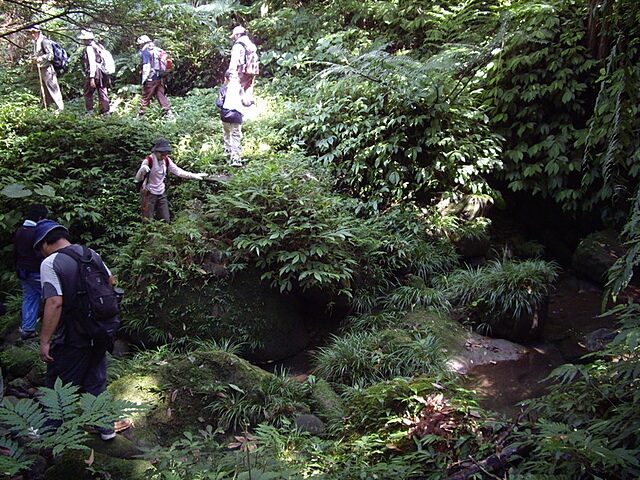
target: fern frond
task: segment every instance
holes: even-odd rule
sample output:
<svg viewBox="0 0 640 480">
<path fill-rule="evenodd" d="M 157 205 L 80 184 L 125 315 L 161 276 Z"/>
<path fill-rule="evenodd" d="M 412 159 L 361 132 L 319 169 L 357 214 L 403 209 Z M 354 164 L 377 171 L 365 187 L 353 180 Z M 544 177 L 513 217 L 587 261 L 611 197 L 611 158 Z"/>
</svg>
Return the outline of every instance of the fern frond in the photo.
<svg viewBox="0 0 640 480">
<path fill-rule="evenodd" d="M 38 435 L 46 422 L 47 418 L 40 408 L 38 404 L 26 399 L 21 399 L 15 405 L 10 402 L 6 402 L 5 406 L 0 408 L 0 422 L 11 432 L 18 435 Z"/>
<path fill-rule="evenodd" d="M 87 432 L 83 429 L 73 428 L 73 426 L 65 424 L 65 425 L 57 430 L 55 435 L 48 438 L 40 445 L 45 448 L 51 448 L 54 456 L 58 455 L 67 449 L 77 450 L 90 448 L 83 444 L 89 439 Z"/>
<path fill-rule="evenodd" d="M 40 389 L 42 395 L 38 397 L 38 401 L 43 407 L 49 419 L 56 421 L 66 421 L 72 419 L 76 416 L 75 404 L 78 402 L 79 396 L 78 392 L 79 387 L 69 384 L 65 384 L 58 378 L 55 383 L 53 389 L 45 388 Z"/>
<path fill-rule="evenodd" d="M 97 396 L 86 393 L 82 394 L 80 401 L 81 414 L 77 419 L 85 424 L 103 427 L 108 427 L 115 421 L 131 413 L 135 413 L 149 410 L 150 406 L 138 405 L 130 401 L 115 399 L 110 392 L 106 391 Z"/>
<path fill-rule="evenodd" d="M 15 460 L 19 462 L 24 464 L 26 462 L 29 464 L 33 462 L 33 460 L 27 457 L 25 451 L 18 442 L 8 437 L 0 437 L 0 447 L 6 450 L 10 457 Z M 0 472 L 5 472 L 5 470 L 0 467 Z"/>
</svg>

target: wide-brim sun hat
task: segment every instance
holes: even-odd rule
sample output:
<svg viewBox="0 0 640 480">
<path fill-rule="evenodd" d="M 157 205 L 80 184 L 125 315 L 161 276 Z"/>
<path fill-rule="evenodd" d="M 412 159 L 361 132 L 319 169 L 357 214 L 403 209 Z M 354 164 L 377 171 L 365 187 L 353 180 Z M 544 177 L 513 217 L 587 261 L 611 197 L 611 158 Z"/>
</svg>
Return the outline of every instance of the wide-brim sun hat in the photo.
<svg viewBox="0 0 640 480">
<path fill-rule="evenodd" d="M 244 27 L 240 26 L 236 26 L 233 30 L 232 33 L 229 38 L 231 38 L 236 35 L 240 34 L 244 34 L 246 33 L 246 29 Z"/>
<path fill-rule="evenodd" d="M 50 232 L 56 229 L 62 229 L 68 233 L 68 229 L 52 220 L 48 219 L 44 219 L 37 222 L 35 229 L 34 241 L 33 248 L 37 250 L 39 245 Z"/>
<path fill-rule="evenodd" d="M 28 27 L 27 31 L 32 32 L 42 31 L 40 25 L 36 24 L 34 25 L 32 25 L 29 29 Z"/>
<path fill-rule="evenodd" d="M 148 43 L 152 41 L 150 37 L 147 35 L 141 35 L 141 36 L 137 38 L 136 42 L 138 45 L 142 45 Z"/>
<path fill-rule="evenodd" d="M 83 40 L 92 40 L 96 37 L 95 36 L 92 32 L 85 30 L 81 30 L 81 32 L 79 36 L 78 35 L 78 39 Z"/>
<path fill-rule="evenodd" d="M 162 152 L 168 152 L 168 153 L 172 152 L 172 150 L 170 146 L 168 141 L 164 138 L 160 137 L 157 139 L 153 148 L 153 151 Z"/>
</svg>

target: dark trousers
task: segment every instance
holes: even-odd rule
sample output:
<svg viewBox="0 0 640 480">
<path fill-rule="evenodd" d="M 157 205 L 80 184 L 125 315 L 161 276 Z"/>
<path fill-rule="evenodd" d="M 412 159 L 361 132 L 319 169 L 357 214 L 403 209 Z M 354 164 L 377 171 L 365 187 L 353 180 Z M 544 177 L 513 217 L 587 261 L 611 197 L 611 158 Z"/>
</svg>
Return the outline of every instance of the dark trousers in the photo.
<svg viewBox="0 0 640 480">
<path fill-rule="evenodd" d="M 167 223 L 170 223 L 169 203 L 166 194 L 158 195 L 151 194 L 148 192 L 142 192 L 141 197 L 143 219 L 154 219 L 163 220 Z"/>
<path fill-rule="evenodd" d="M 162 108 L 165 112 L 171 109 L 170 104 L 165 94 L 165 88 L 163 79 L 159 79 L 157 80 L 150 80 L 144 83 L 142 89 L 142 96 L 138 113 L 139 115 L 143 115 L 146 108 L 150 106 L 151 100 L 155 97 Z"/>
<path fill-rule="evenodd" d="M 93 96 L 96 91 L 98 92 L 98 97 L 101 113 L 108 113 L 110 110 L 109 98 L 108 97 L 107 88 L 100 78 L 95 82 L 96 87 L 91 87 L 90 78 L 86 76 L 85 81 L 84 97 L 86 112 L 92 112 L 94 108 L 94 100 Z"/>
<path fill-rule="evenodd" d="M 54 362 L 48 364 L 44 383 L 46 387 L 53 388 L 56 379 L 60 378 L 63 383 L 72 383 L 81 388 L 80 392 L 86 392 L 96 396 L 106 390 L 107 372 L 107 359 L 106 352 L 103 348 L 91 347 L 77 347 L 61 344 L 55 344 L 51 346 L 50 355 L 54 358 Z"/>
</svg>

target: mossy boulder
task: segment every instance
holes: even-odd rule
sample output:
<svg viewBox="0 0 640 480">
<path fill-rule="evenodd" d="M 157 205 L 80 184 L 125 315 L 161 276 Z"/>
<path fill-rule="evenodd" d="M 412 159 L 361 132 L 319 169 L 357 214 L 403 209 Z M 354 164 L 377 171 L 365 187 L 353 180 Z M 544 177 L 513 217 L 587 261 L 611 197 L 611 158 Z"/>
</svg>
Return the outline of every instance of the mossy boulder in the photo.
<svg viewBox="0 0 640 480">
<path fill-rule="evenodd" d="M 19 347 L 12 347 L 4 351 L 0 352 L 0 365 L 7 379 L 23 377 L 28 375 L 34 369 L 43 374 L 45 370 L 45 365 L 40 360 L 37 349 L 25 346 Z"/>
<path fill-rule="evenodd" d="M 344 406 L 342 399 L 333 389 L 327 381 L 320 379 L 316 379 L 311 395 L 312 399 L 312 409 L 324 420 L 330 422 L 342 422 L 345 415 Z"/>
<path fill-rule="evenodd" d="M 45 472 L 44 480 L 92 480 L 96 478 L 95 474 L 90 471 L 88 467 L 97 472 L 103 472 L 101 478 L 110 478 L 114 480 L 147 480 L 150 476 L 149 471 L 155 469 L 150 462 L 136 459 L 124 459 L 106 455 L 90 449 L 86 450 L 69 450 L 64 452 L 56 463 Z"/>
<path fill-rule="evenodd" d="M 233 392 L 243 392 L 243 397 L 255 399 L 257 405 L 264 396 L 260 389 L 268 380 L 273 379 L 274 375 L 233 354 L 215 350 L 198 350 L 182 355 L 173 354 L 164 360 L 147 363 L 148 372 L 140 372 L 140 365 L 136 366 L 136 373 L 122 376 L 110 384 L 109 389 L 117 398 L 151 406 L 152 410 L 145 415 L 134 419 L 136 439 L 144 445 L 169 445 L 182 436 L 185 431 L 195 432 L 204 429 L 208 425 L 217 426 L 219 421 L 210 406 Z M 343 417 L 340 400 L 326 382 L 320 381 L 312 385 L 312 394 L 302 400 L 300 412 L 311 412 L 328 421 Z"/>
<path fill-rule="evenodd" d="M 244 272 L 232 278 L 230 286 L 233 300 L 227 311 L 221 316 L 225 324 L 247 331 L 252 339 L 256 339 L 243 355 L 249 360 L 259 363 L 279 360 L 293 356 L 307 348 L 310 342 L 310 334 L 307 321 L 302 314 L 302 307 L 297 297 L 293 294 L 281 293 L 267 287 L 260 279 L 260 274 L 256 272 Z"/>
<path fill-rule="evenodd" d="M 625 249 L 618 240 L 618 236 L 616 232 L 612 230 L 605 230 L 592 233 L 586 237 L 580 242 L 573 255 L 571 266 L 578 274 L 603 286 L 606 284 L 608 270 L 616 261 L 616 260 L 624 255 Z"/>
<path fill-rule="evenodd" d="M 145 417 L 134 419 L 136 430 L 136 437 L 144 443 L 155 444 L 169 444 L 185 431 L 196 431 L 210 424 L 215 425 L 217 421 L 206 408 L 223 389 L 231 384 L 241 389 L 250 389 L 261 382 L 264 377 L 271 374 L 232 354 L 220 351 L 210 351 L 202 350 L 179 356 L 175 355 L 162 361 L 149 363 L 149 372 L 123 376 L 109 385 L 109 390 L 118 398 L 154 407 Z"/>
<path fill-rule="evenodd" d="M 297 296 L 289 293 L 280 293 L 262 282 L 258 270 L 238 271 L 232 276 L 222 279 L 213 274 L 206 280 L 194 277 L 172 283 L 159 282 L 153 286 L 157 301 L 153 304 L 147 299 L 136 298 L 137 292 L 129 296 L 125 302 L 126 315 L 136 327 L 127 329 L 133 343 L 156 345 L 161 338 L 198 338 L 203 340 L 226 339 L 236 344 L 244 345 L 243 357 L 257 363 L 265 363 L 290 357 L 304 350 L 310 343 L 309 321 L 304 315 L 301 303 Z"/>
</svg>

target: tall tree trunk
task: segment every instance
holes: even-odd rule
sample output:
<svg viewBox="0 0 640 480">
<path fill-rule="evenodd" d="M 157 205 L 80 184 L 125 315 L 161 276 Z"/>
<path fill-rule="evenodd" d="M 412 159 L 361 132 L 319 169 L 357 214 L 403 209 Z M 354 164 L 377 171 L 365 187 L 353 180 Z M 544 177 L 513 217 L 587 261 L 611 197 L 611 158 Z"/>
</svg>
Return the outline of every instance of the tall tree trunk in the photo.
<svg viewBox="0 0 640 480">
<path fill-rule="evenodd" d="M 614 8 L 615 0 L 589 0 L 587 32 L 587 47 L 589 52 L 594 58 L 599 59 L 605 58 L 610 52 L 610 38 L 611 32 L 609 32 L 610 20 L 610 16 Z"/>
</svg>

